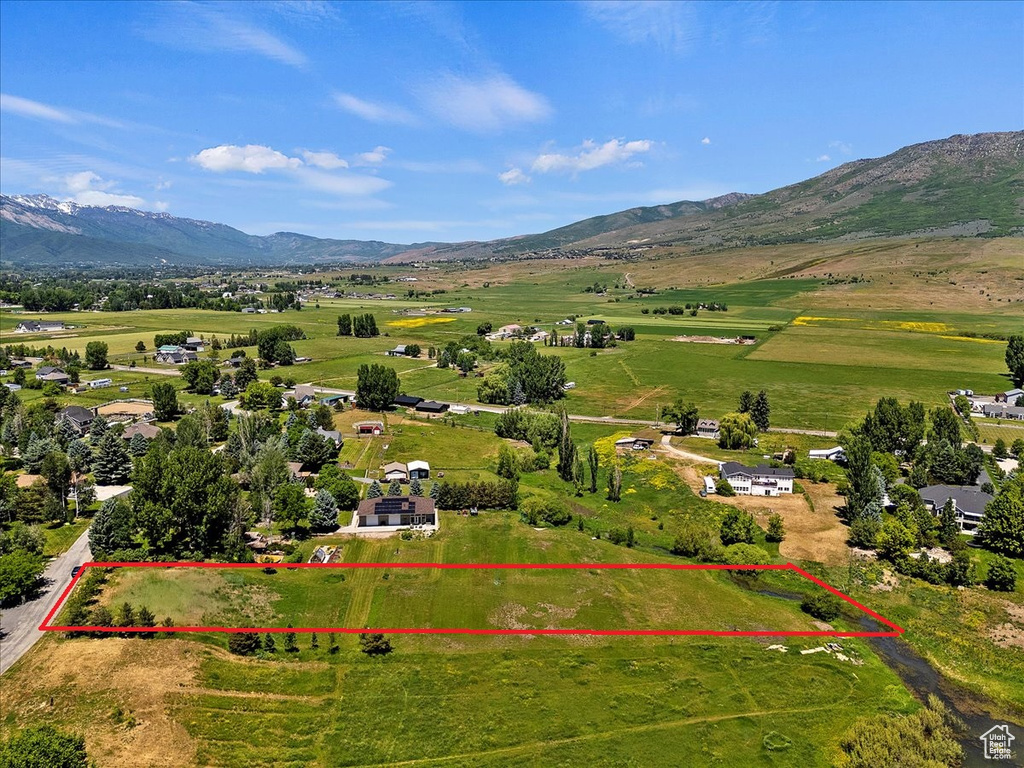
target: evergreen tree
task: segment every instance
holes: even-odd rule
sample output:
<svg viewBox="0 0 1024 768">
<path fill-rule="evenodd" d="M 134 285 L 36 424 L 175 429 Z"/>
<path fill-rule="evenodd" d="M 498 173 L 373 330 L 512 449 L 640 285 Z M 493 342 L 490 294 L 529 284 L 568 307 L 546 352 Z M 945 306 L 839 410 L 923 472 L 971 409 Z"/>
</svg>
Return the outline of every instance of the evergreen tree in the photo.
<svg viewBox="0 0 1024 768">
<path fill-rule="evenodd" d="M 319 644 L 317 634 L 313 632 L 310 639 L 310 646 L 311 650 L 316 650 L 319 648 Z"/>
<path fill-rule="evenodd" d="M 328 634 L 329 647 L 328 649 L 330 654 L 335 654 L 339 651 L 339 647 L 336 640 L 336 634 L 332 632 Z"/>
<path fill-rule="evenodd" d="M 955 539 L 959 532 L 959 528 L 956 517 L 956 511 L 955 504 L 952 498 L 949 497 L 939 513 L 939 534 L 940 540 L 944 543 L 948 543 Z"/>
<path fill-rule="evenodd" d="M 338 527 L 338 514 L 336 502 L 332 494 L 326 490 L 319 490 L 314 499 L 314 505 L 309 520 L 312 528 L 318 530 L 332 530 Z"/>
<path fill-rule="evenodd" d="M 129 440 L 129 453 L 134 457 L 144 456 L 148 450 L 149 441 L 142 433 L 138 432 Z"/>
<path fill-rule="evenodd" d="M 506 444 L 502 443 L 499 448 L 498 462 L 496 472 L 499 477 L 518 481 L 519 475 L 518 461 L 515 452 Z"/>
<path fill-rule="evenodd" d="M 590 476 L 590 483 L 589 490 L 592 494 L 597 492 L 599 464 L 599 457 L 595 447 L 591 445 L 588 452 L 588 461 Z"/>
<path fill-rule="evenodd" d="M 768 527 L 766 533 L 766 541 L 777 543 L 784 541 L 785 533 L 782 517 L 779 514 L 775 513 L 769 516 L 768 523 Z"/>
<path fill-rule="evenodd" d="M 384 495 L 382 487 L 378 480 L 374 480 L 367 489 L 366 498 L 370 499 L 379 498 Z"/>
<path fill-rule="evenodd" d="M 618 502 L 621 498 L 621 470 L 617 464 L 609 471 L 608 480 L 608 493 L 607 497 L 609 501 Z"/>
<path fill-rule="evenodd" d="M 403 494 L 401 483 L 397 479 L 390 482 L 387 492 L 387 496 L 391 497 L 402 496 Z"/>
<path fill-rule="evenodd" d="M 561 421 L 561 430 L 558 448 L 559 452 L 559 458 L 557 466 L 558 475 L 564 482 L 572 482 L 574 474 L 576 455 L 576 447 L 572 440 L 570 423 L 567 412 L 562 408 L 560 417 Z"/>
<path fill-rule="evenodd" d="M 770 406 L 768 396 L 765 390 L 760 390 L 750 409 L 751 416 L 759 431 L 764 432 L 768 431 L 770 424 Z"/>
<path fill-rule="evenodd" d="M 748 390 L 746 390 L 741 393 L 739 400 L 738 409 L 738 413 L 747 413 L 751 411 L 754 403 L 754 395 Z"/>
<path fill-rule="evenodd" d="M 93 473 L 98 485 L 122 485 L 126 483 L 131 475 L 132 467 L 131 459 L 120 436 L 112 432 L 108 431 L 100 441 L 93 467 Z"/>
<path fill-rule="evenodd" d="M 409 491 L 409 496 L 422 497 L 423 495 L 423 489 L 422 484 L 419 478 L 413 478 L 410 484 Z"/>
<path fill-rule="evenodd" d="M 284 649 L 287 652 L 294 652 L 299 651 L 296 642 L 296 634 L 291 631 L 284 633 L 283 639 Z M 289 622 L 286 626 L 290 629 L 293 625 Z"/>
<path fill-rule="evenodd" d="M 585 488 L 585 471 L 582 458 L 577 453 L 575 460 L 573 470 L 573 481 L 575 492 L 577 496 L 582 496 Z"/>
<path fill-rule="evenodd" d="M 350 314 L 338 315 L 337 322 L 338 327 L 337 336 L 350 336 L 352 333 L 352 319 Z"/>
<path fill-rule="evenodd" d="M 94 556 L 101 557 L 117 550 L 131 547 L 133 543 L 134 529 L 132 522 L 132 511 L 122 499 L 107 499 L 97 512 L 89 529 L 89 536 L 90 548 Z"/>
<path fill-rule="evenodd" d="M 27 446 L 22 455 L 22 462 L 26 471 L 31 474 L 40 474 L 43 463 L 47 456 L 58 450 L 57 441 L 47 437 L 39 437 L 34 430 L 29 437 Z"/>
<path fill-rule="evenodd" d="M 93 445 L 97 445 L 106 433 L 109 427 L 107 420 L 102 416 L 97 415 L 93 420 L 91 424 L 89 433 L 90 441 Z"/>
<path fill-rule="evenodd" d="M 440 484 L 436 482 L 433 482 L 430 489 L 429 496 L 432 499 L 436 501 L 439 495 L 440 491 Z"/>
<path fill-rule="evenodd" d="M 156 623 L 155 616 L 146 606 L 141 606 L 138 610 L 136 616 L 136 626 L 143 627 L 154 627 Z"/>
<path fill-rule="evenodd" d="M 271 654 L 276 651 L 276 642 L 273 633 L 265 633 L 263 640 L 263 648 L 264 652 Z"/>
<path fill-rule="evenodd" d="M 80 439 L 76 439 L 68 445 L 68 459 L 73 472 L 77 474 L 82 474 L 90 471 L 92 459 L 92 451 L 86 443 Z"/>
</svg>

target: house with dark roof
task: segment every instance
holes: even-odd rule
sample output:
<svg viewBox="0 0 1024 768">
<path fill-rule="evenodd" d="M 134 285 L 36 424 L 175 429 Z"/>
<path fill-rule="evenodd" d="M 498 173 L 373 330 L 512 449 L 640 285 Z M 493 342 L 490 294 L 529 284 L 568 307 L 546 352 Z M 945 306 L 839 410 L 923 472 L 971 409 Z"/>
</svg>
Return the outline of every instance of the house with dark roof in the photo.
<svg viewBox="0 0 1024 768">
<path fill-rule="evenodd" d="M 1014 420 L 1024 420 L 1024 407 L 1020 407 L 1007 402 L 1002 402 L 998 403 L 987 403 L 983 405 L 982 410 L 984 416 L 988 418 L 1000 418 Z"/>
<path fill-rule="evenodd" d="M 720 464 L 720 477 L 727 480 L 738 495 L 773 496 L 793 493 L 794 470 L 788 467 L 776 468 L 763 465 L 749 467 L 736 462 L 730 461 Z"/>
<path fill-rule="evenodd" d="M 433 499 L 413 496 L 385 496 L 372 499 L 365 499 L 360 502 L 357 511 L 357 527 L 394 526 L 437 526 L 437 515 Z"/>
<path fill-rule="evenodd" d="M 152 440 L 159 436 L 161 431 L 160 428 L 153 424 L 143 422 L 130 425 L 124 429 L 122 436 L 123 440 L 129 440 L 137 434 L 140 434 L 148 440 Z"/>
<path fill-rule="evenodd" d="M 975 486 L 958 486 L 934 485 L 925 487 L 919 490 L 922 500 L 927 508 L 937 515 L 941 512 L 947 501 L 952 499 L 955 506 L 957 523 L 962 533 L 970 535 L 974 535 L 980 522 L 984 516 L 987 504 L 993 500 L 994 496 L 984 492 Z"/>
<path fill-rule="evenodd" d="M 698 437 L 717 440 L 719 437 L 719 421 L 711 419 L 699 419 L 696 428 L 696 434 Z"/>
<path fill-rule="evenodd" d="M 414 408 L 423 402 L 423 398 L 417 396 L 404 394 L 399 394 L 394 400 L 394 405 L 401 407 L 407 407 Z"/>
<path fill-rule="evenodd" d="M 433 401 L 422 401 L 415 406 L 415 410 L 419 412 L 438 414 L 444 413 L 449 410 L 449 404 Z"/>
<path fill-rule="evenodd" d="M 189 362 L 198 360 L 198 356 L 195 352 L 179 346 L 171 345 L 164 345 L 157 350 L 154 356 L 156 362 L 180 365 Z"/>
<path fill-rule="evenodd" d="M 315 433 L 321 437 L 331 440 L 338 447 L 342 447 L 343 439 L 340 431 L 323 429 L 322 427 L 316 427 Z"/>
<path fill-rule="evenodd" d="M 53 373 L 64 374 L 65 372 L 60 368 L 53 366 L 42 366 L 35 372 L 35 378 L 38 380 L 45 380 L 45 377 Z"/>
<path fill-rule="evenodd" d="M 36 375 L 36 379 L 45 382 L 53 382 L 63 386 L 69 385 L 69 376 L 62 369 L 49 367 L 40 368 Z"/>
<path fill-rule="evenodd" d="M 95 417 L 94 413 L 90 410 L 80 406 L 74 405 L 65 408 L 60 411 L 57 416 L 58 423 L 64 422 L 69 424 L 74 431 L 80 435 L 84 435 L 89 429 Z"/>
</svg>

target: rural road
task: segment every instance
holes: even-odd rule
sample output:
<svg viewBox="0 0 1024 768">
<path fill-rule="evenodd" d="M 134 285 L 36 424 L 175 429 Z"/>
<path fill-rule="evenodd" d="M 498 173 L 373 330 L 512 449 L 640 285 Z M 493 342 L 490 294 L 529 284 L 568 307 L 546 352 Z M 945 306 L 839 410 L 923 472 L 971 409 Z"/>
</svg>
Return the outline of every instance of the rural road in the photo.
<svg viewBox="0 0 1024 768">
<path fill-rule="evenodd" d="M 767 432 L 776 433 L 800 434 L 805 435 L 825 437 L 837 437 L 838 433 L 834 431 L 791 428 L 771 427 Z"/>
<path fill-rule="evenodd" d="M 661 445 L 664 450 L 673 455 L 680 458 L 701 463 L 713 464 L 717 467 L 721 462 L 715 459 L 683 450 L 671 445 L 670 441 L 671 437 L 668 435 L 664 435 L 661 440 Z"/>
<path fill-rule="evenodd" d="M 36 599 L 3 611 L 0 617 L 0 675 L 7 670 L 44 635 L 38 627 L 59 598 L 72 579 L 71 572 L 74 566 L 83 564 L 91 559 L 87 529 L 72 545 L 68 551 L 52 560 L 43 574 L 44 586 Z"/>
<path fill-rule="evenodd" d="M 180 371 L 176 369 L 161 369 L 141 367 L 132 367 L 124 365 L 110 365 L 111 370 L 139 373 L 152 374 L 171 376 L 180 376 Z"/>
</svg>

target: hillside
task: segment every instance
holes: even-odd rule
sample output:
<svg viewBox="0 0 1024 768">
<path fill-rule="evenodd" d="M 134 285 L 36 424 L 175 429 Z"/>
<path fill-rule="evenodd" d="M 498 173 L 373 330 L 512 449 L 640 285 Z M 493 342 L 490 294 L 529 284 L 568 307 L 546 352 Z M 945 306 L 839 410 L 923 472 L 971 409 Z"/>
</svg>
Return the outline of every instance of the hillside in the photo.
<svg viewBox="0 0 1024 768">
<path fill-rule="evenodd" d="M 560 251 L 676 245 L 699 249 L 860 240 L 877 237 L 966 236 L 999 237 L 1024 233 L 1024 131 L 956 136 L 909 146 L 884 157 L 852 161 L 805 181 L 758 195 L 734 193 L 711 199 L 635 208 L 583 220 L 550 231 L 485 242 L 397 244 L 374 241 L 322 239 L 290 232 L 257 237 L 225 225 L 120 207 L 81 206 L 40 195 L 0 197 L 0 249 L 6 262 L 21 265 L 175 263 L 179 264 L 280 265 L 322 262 L 385 263 L 506 258 Z"/>
</svg>

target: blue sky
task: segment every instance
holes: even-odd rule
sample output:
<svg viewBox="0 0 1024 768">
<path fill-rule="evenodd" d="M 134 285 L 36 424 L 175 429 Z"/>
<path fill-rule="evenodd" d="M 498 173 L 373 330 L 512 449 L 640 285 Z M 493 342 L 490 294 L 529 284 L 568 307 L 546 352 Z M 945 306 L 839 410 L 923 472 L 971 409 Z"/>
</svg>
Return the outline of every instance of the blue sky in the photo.
<svg viewBox="0 0 1024 768">
<path fill-rule="evenodd" d="M 292 230 L 318 236 L 407 242 L 482 239 L 544 231 L 591 215 L 736 191 L 757 193 L 802 180 L 854 158 L 882 156 L 905 145 L 960 133 L 1019 130 L 1024 122 L 1024 3 L 683 3 L 583 2 L 545 3 L 198 3 L 4 2 L 0 8 L 0 187 L 6 195 L 41 192 L 86 204 L 119 204 L 221 222 L 255 234 Z"/>
</svg>

